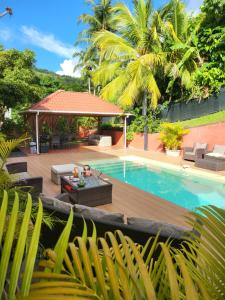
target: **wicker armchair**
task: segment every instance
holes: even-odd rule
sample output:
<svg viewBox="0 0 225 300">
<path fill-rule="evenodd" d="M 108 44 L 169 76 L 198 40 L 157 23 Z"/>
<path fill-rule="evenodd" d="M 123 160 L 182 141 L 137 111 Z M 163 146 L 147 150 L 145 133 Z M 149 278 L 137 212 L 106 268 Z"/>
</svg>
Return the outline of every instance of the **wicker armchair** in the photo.
<svg viewBox="0 0 225 300">
<path fill-rule="evenodd" d="M 20 187 L 20 190 L 31 193 L 34 200 L 38 199 L 40 193 L 42 193 L 43 187 L 43 177 L 30 177 L 30 176 L 27 171 L 27 162 L 18 162 L 14 163 L 10 163 L 6 164 L 6 168 L 9 174 L 11 174 L 15 175 L 15 181 L 13 182 L 13 186 L 18 187 Z"/>
<path fill-rule="evenodd" d="M 6 164 L 6 168 L 9 174 L 11 174 L 22 173 L 27 172 L 27 162 L 17 162 L 15 163 L 10 163 Z"/>
<path fill-rule="evenodd" d="M 31 177 L 29 178 L 21 179 L 17 181 L 15 181 L 13 185 L 16 187 L 18 187 L 24 192 L 28 192 L 32 195 L 32 199 L 35 201 L 37 201 L 40 194 L 43 190 L 43 177 Z"/>
<path fill-rule="evenodd" d="M 183 158 L 184 160 L 195 161 L 198 159 L 203 158 L 207 151 L 207 146 L 209 146 L 205 143 L 203 144 L 197 143 L 195 143 L 193 147 L 184 147 L 183 152 Z"/>
</svg>

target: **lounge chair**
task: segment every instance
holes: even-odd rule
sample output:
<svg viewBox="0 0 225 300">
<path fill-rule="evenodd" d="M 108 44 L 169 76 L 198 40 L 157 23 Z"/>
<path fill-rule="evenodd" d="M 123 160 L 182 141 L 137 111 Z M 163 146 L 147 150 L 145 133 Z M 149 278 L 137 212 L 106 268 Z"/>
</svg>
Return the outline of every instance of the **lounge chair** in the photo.
<svg viewBox="0 0 225 300">
<path fill-rule="evenodd" d="M 207 146 L 209 146 L 205 143 L 195 143 L 193 147 L 184 147 L 183 152 L 183 158 L 184 160 L 195 161 L 198 159 L 203 158 L 205 154 L 207 151 Z"/>
<path fill-rule="evenodd" d="M 27 171 L 27 162 L 19 162 L 15 163 L 10 163 L 6 164 L 6 169 L 8 173 L 14 175 L 14 179 L 13 186 L 18 187 L 20 187 L 20 190 L 31 193 L 33 199 L 36 200 L 38 199 L 40 193 L 42 193 L 43 189 L 43 177 L 40 176 L 36 177 L 31 177 Z"/>
<path fill-rule="evenodd" d="M 215 171 L 220 171 L 225 170 L 225 146 L 223 145 L 215 145 L 212 151 L 205 154 L 203 159 L 200 158 L 196 160 L 195 165 L 197 167 L 198 167 Z"/>
</svg>

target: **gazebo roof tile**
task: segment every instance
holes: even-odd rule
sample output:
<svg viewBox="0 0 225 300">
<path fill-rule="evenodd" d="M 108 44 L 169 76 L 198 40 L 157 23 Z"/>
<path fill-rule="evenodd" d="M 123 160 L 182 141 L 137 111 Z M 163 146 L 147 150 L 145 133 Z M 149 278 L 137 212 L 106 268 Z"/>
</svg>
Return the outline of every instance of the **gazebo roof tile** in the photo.
<svg viewBox="0 0 225 300">
<path fill-rule="evenodd" d="M 107 102 L 96 96 L 89 93 L 83 92 L 75 92 L 69 91 L 59 90 L 49 95 L 37 103 L 30 107 L 27 112 L 34 112 L 36 111 L 54 113 L 69 113 L 85 115 L 120 115 L 124 112 L 117 106 L 111 103 Z"/>
</svg>

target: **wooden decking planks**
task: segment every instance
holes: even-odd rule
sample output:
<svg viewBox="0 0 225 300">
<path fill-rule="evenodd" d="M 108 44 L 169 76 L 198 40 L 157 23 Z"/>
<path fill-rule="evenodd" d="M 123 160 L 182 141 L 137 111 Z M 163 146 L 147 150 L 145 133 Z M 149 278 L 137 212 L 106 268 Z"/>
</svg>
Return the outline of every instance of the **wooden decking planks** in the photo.
<svg viewBox="0 0 225 300">
<path fill-rule="evenodd" d="M 113 178 L 108 178 L 113 184 L 113 202 L 114 203 L 98 207 L 110 211 L 123 213 L 127 216 L 132 216 L 160 220 L 179 225 L 185 225 L 185 215 L 187 214 L 187 210 L 172 203 L 150 194 L 130 185 L 121 182 Z M 82 147 L 75 149 L 55 151 L 51 153 L 38 155 L 32 155 L 22 158 L 11 158 L 10 161 L 28 161 L 28 172 L 33 176 L 43 176 L 44 180 L 44 193 L 51 195 L 54 195 L 60 192 L 60 187 L 52 183 L 50 171 L 52 165 L 60 164 L 73 163 L 79 162 L 84 160 L 109 159 L 124 155 L 135 154 L 135 155 L 139 154 L 134 151 L 106 149 L 99 149 L 96 147 Z M 155 159 L 166 160 L 161 154 Z"/>
</svg>

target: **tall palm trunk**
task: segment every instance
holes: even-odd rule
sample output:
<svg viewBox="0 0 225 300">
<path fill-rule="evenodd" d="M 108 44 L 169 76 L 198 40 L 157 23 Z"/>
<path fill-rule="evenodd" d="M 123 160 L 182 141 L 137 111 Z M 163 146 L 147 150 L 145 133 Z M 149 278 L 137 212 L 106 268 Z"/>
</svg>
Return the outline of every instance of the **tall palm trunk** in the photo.
<svg viewBox="0 0 225 300">
<path fill-rule="evenodd" d="M 144 150 L 147 151 L 148 149 L 148 127 L 147 123 L 148 119 L 147 118 L 147 98 L 146 93 L 144 93 L 142 107 L 142 114 L 144 117 L 144 123 L 145 121 L 144 130 Z"/>
<path fill-rule="evenodd" d="M 92 78 L 88 77 L 88 90 L 90 94 L 91 92 L 91 79 Z"/>
</svg>

